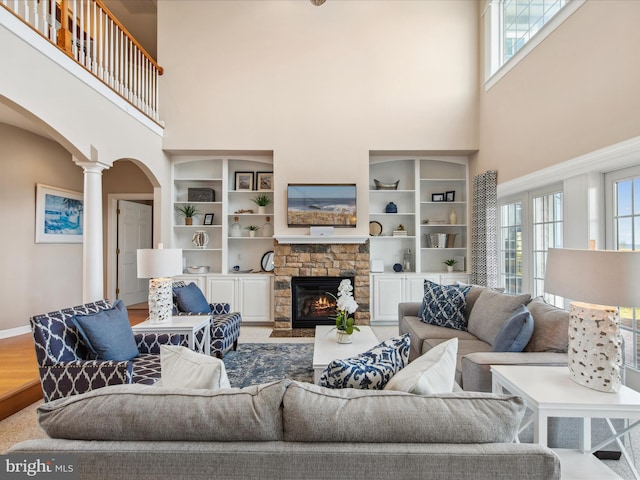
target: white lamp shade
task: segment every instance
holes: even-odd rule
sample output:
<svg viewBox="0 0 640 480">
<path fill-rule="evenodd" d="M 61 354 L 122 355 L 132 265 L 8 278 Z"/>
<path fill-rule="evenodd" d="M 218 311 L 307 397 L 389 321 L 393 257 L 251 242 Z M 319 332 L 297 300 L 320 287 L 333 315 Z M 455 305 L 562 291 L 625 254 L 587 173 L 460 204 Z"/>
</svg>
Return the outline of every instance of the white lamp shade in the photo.
<svg viewBox="0 0 640 480">
<path fill-rule="evenodd" d="M 137 249 L 137 278 L 154 278 L 171 277 L 182 273 L 182 249 Z"/>
<path fill-rule="evenodd" d="M 601 305 L 628 307 L 635 307 L 640 306 L 640 252 L 626 251 L 566 249 L 549 248 L 547 255 L 545 282 L 545 291 L 572 300 Z"/>
</svg>

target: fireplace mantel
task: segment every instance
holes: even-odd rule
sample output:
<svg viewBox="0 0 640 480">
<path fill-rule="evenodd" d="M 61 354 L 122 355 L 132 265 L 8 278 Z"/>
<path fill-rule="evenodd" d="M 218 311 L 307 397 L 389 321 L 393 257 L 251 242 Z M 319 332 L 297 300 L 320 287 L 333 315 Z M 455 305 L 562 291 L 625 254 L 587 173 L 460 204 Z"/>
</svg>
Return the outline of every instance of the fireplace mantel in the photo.
<svg viewBox="0 0 640 480">
<path fill-rule="evenodd" d="M 283 235 L 274 237 L 280 244 L 364 244 L 369 240 L 369 236 L 341 235 L 313 236 L 307 235 Z"/>
</svg>

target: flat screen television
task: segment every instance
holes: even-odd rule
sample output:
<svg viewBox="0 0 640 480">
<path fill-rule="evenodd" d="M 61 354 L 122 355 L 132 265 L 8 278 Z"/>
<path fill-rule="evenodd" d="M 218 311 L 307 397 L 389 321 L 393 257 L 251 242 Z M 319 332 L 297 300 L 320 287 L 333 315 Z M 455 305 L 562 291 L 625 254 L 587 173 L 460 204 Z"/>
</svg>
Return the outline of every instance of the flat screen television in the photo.
<svg viewBox="0 0 640 480">
<path fill-rule="evenodd" d="M 292 227 L 317 226 L 352 227 L 356 227 L 357 214 L 356 205 L 356 184 L 289 184 L 287 192 L 287 224 Z"/>
</svg>

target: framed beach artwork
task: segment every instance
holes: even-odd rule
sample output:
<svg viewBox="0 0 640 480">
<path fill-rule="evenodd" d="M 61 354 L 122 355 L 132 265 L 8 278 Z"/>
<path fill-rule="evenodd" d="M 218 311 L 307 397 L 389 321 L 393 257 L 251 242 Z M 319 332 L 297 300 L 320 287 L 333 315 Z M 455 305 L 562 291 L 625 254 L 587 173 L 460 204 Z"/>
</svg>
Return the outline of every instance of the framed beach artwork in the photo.
<svg viewBox="0 0 640 480">
<path fill-rule="evenodd" d="M 245 191 L 249 190 L 250 191 L 254 189 L 254 172 L 235 172 L 235 191 Z"/>
<path fill-rule="evenodd" d="M 36 184 L 36 206 L 35 243 L 83 243 L 83 218 L 84 206 L 82 193 L 41 184 Z"/>
<path fill-rule="evenodd" d="M 256 186 L 258 191 L 273 191 L 273 172 L 256 172 Z"/>
<path fill-rule="evenodd" d="M 356 184 L 289 184 L 287 194 L 287 224 L 292 227 L 313 226 L 356 227 L 357 216 L 356 203 Z"/>
</svg>

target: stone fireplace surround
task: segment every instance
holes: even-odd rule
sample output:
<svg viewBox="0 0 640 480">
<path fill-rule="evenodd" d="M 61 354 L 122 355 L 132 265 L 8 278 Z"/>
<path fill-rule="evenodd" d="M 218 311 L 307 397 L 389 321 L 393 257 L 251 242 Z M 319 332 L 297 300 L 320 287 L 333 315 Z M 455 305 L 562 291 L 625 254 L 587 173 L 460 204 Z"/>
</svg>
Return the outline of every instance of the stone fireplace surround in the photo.
<svg viewBox="0 0 640 480">
<path fill-rule="evenodd" d="M 323 243 L 319 238 L 317 242 L 293 243 L 283 243 L 275 240 L 274 252 L 274 330 L 292 330 L 292 298 L 291 283 L 292 277 L 317 276 L 354 277 L 354 298 L 358 304 L 358 309 L 354 315 L 356 325 L 370 325 L 370 319 L 370 263 L 369 242 L 357 243 L 337 243 L 334 238 L 330 243 Z"/>
</svg>

